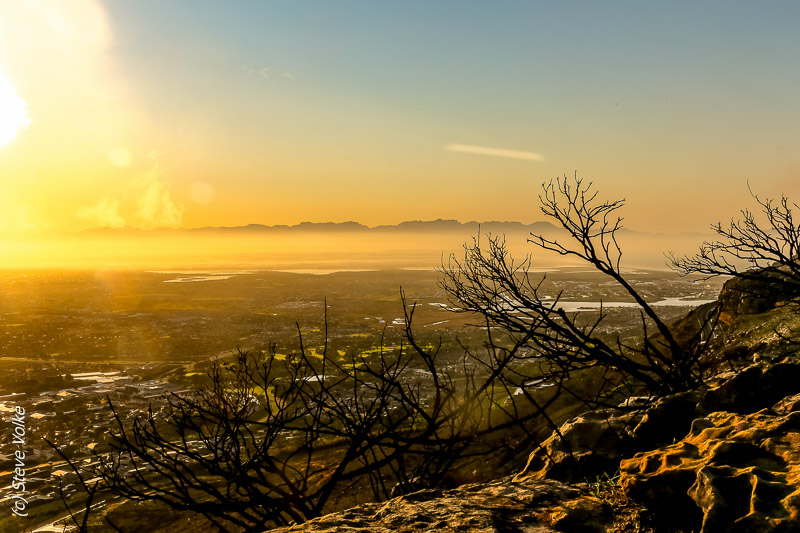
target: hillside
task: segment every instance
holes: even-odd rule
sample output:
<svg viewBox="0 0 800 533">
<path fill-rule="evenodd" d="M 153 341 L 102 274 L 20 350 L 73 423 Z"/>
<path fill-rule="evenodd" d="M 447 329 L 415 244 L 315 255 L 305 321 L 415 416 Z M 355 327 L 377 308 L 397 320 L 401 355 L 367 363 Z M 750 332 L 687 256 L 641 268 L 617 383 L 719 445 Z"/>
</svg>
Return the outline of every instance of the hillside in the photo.
<svg viewBox="0 0 800 533">
<path fill-rule="evenodd" d="M 530 455 L 527 466 L 515 476 L 443 490 L 428 489 L 402 496 L 381 504 L 366 504 L 273 532 L 377 532 L 381 531 L 562 532 L 789 532 L 800 531 L 800 359 L 797 342 L 792 340 L 800 326 L 795 305 L 744 289 L 740 281 L 729 281 L 720 294 L 723 310 L 706 359 L 711 377 L 701 389 L 659 398 L 630 398 L 619 407 L 587 412 L 567 422 Z M 679 328 L 692 321 L 701 308 L 675 324 Z"/>
</svg>

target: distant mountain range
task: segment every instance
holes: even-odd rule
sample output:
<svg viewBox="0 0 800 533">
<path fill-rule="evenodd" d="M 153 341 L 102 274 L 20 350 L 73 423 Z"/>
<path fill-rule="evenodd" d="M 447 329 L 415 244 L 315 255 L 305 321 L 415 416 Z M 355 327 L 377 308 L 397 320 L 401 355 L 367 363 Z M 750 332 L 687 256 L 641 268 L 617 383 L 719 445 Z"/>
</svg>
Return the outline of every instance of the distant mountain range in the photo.
<svg viewBox="0 0 800 533">
<path fill-rule="evenodd" d="M 196 228 L 162 228 L 147 230 L 132 228 L 94 228 L 85 230 L 79 235 L 92 236 L 106 236 L 117 235 L 144 236 L 150 234 L 218 234 L 245 235 L 303 233 L 403 233 L 471 234 L 476 235 L 480 230 L 481 234 L 527 233 L 548 234 L 564 230 L 546 221 L 540 221 L 529 224 L 514 221 L 462 222 L 455 220 L 438 219 L 430 221 L 407 221 L 394 225 L 382 225 L 371 227 L 352 221 L 338 223 L 334 222 L 317 223 L 313 222 L 304 222 L 294 225 L 276 225 L 250 224 L 243 226 L 212 226 Z M 686 237 L 701 237 L 707 235 L 699 232 L 682 232 L 674 234 L 665 234 L 640 231 L 622 228 L 620 233 L 635 235 L 680 235 Z"/>
<path fill-rule="evenodd" d="M 542 232 L 549 232 L 559 229 L 547 222 L 535 222 L 531 224 L 523 224 L 519 222 L 508 222 L 492 221 L 479 223 L 474 221 L 463 223 L 456 220 L 437 219 L 432 221 L 407 221 L 394 225 L 382 225 L 371 227 L 352 221 L 339 223 L 333 222 L 315 223 L 306 221 L 296 225 L 274 225 L 250 224 L 246 226 L 185 228 L 178 229 L 164 228 L 145 230 L 133 228 L 91 228 L 80 233 L 87 235 L 100 235 L 129 234 L 142 235 L 148 233 L 216 233 L 247 234 L 296 232 L 307 233 L 331 232 L 348 233 L 375 232 L 430 233 L 476 233 L 480 227 L 481 233 Z"/>
</svg>

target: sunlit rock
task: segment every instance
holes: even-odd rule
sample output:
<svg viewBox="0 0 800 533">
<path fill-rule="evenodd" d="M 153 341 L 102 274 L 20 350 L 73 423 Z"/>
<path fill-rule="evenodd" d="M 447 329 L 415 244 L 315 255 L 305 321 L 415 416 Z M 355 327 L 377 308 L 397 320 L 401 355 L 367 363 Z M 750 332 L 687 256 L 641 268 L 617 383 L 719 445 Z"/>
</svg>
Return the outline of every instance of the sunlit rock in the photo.
<svg viewBox="0 0 800 533">
<path fill-rule="evenodd" d="M 798 488 L 800 484 L 800 411 L 782 414 L 769 409 L 750 414 L 716 412 L 694 421 L 690 434 L 675 444 L 639 454 L 620 463 L 622 473 L 620 482 L 626 495 L 643 503 L 662 516 L 677 519 L 677 525 L 684 527 L 702 527 L 702 533 L 737 531 L 800 531 Z M 776 408 L 786 408 L 783 402 Z"/>
</svg>

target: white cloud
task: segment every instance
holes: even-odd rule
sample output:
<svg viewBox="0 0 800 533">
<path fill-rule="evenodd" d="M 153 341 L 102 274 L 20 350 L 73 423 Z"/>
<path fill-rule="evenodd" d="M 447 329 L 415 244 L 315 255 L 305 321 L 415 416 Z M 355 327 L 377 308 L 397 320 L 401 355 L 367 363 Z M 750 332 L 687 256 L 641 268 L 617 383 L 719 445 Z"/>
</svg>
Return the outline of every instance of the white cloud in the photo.
<svg viewBox="0 0 800 533">
<path fill-rule="evenodd" d="M 104 197 L 91 207 L 84 207 L 77 212 L 77 217 L 91 222 L 93 226 L 117 228 L 127 226 L 148 229 L 180 226 L 184 211 L 184 205 L 177 205 L 171 196 L 169 183 L 162 179 L 157 167 L 137 177 L 128 187 L 122 189 L 116 197 Z"/>
<path fill-rule="evenodd" d="M 135 216 L 138 226 L 147 229 L 159 227 L 175 227 L 180 225 L 184 210 L 183 205 L 179 206 L 175 204 L 171 197 L 169 184 L 161 179 L 157 170 L 152 170 L 144 175 L 138 186 Z"/>
<path fill-rule="evenodd" d="M 512 150 L 498 148 L 460 144 L 449 144 L 445 146 L 445 150 L 456 152 L 505 158 L 518 159 L 539 162 L 544 161 L 544 156 L 538 153 L 532 152 Z"/>
<path fill-rule="evenodd" d="M 295 77 L 293 73 L 289 71 L 275 71 L 271 68 L 266 66 L 254 67 L 246 65 L 240 67 L 245 77 L 257 76 L 266 80 L 274 80 L 278 77 L 291 81 L 295 80 Z"/>
<path fill-rule="evenodd" d="M 78 213 L 78 217 L 85 219 L 99 227 L 118 228 L 125 226 L 125 219 L 119 214 L 119 201 L 113 200 L 109 198 L 102 198 L 95 206 L 82 208 Z"/>
</svg>

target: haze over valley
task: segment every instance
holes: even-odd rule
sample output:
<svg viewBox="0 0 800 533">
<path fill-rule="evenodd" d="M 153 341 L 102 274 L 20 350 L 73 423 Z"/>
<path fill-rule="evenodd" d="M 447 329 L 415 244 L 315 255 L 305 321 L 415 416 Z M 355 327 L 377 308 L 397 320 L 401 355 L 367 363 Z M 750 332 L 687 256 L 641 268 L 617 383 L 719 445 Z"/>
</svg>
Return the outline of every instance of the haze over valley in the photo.
<svg viewBox="0 0 800 533">
<path fill-rule="evenodd" d="M 370 227 L 355 223 L 305 223 L 293 226 L 266 226 L 254 224 L 248 226 L 187 229 L 161 229 L 149 230 L 100 228 L 65 234 L 49 233 L 23 239 L 8 239 L 0 243 L 5 268 L 127 269 L 181 269 L 214 268 L 327 271 L 396 268 L 435 269 L 452 254 L 463 255 L 463 245 L 472 243 L 474 238 L 504 237 L 513 254 L 522 258 L 536 250 L 527 240 L 532 232 L 554 237 L 565 237 L 565 233 L 548 222 L 525 224 L 514 222 L 467 222 L 438 220 L 406 222 L 402 224 Z M 658 233 L 623 230 L 619 237 L 624 250 L 623 263 L 628 268 L 666 269 L 665 253 L 672 251 L 681 254 L 693 253 L 703 240 L 711 236 L 710 232 L 678 233 Z M 577 263 L 561 257 L 536 251 L 536 267 L 543 268 Z"/>
</svg>

